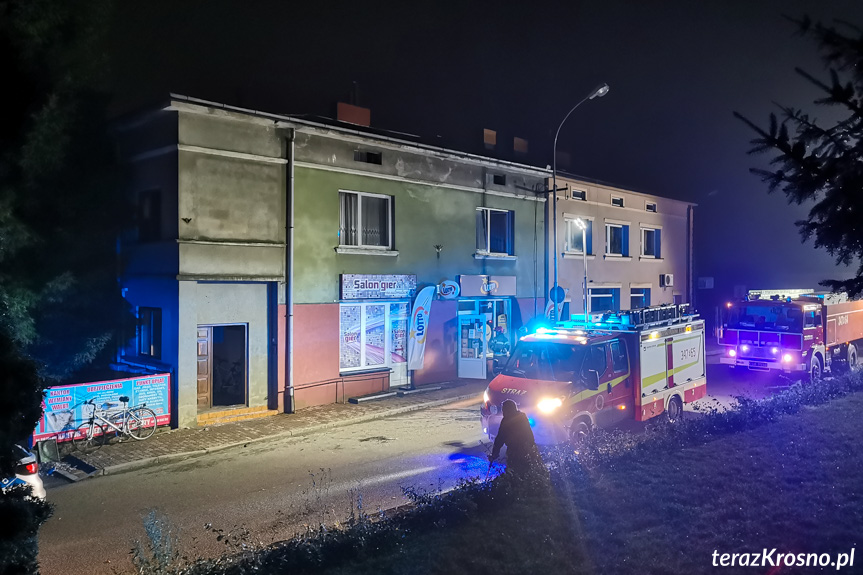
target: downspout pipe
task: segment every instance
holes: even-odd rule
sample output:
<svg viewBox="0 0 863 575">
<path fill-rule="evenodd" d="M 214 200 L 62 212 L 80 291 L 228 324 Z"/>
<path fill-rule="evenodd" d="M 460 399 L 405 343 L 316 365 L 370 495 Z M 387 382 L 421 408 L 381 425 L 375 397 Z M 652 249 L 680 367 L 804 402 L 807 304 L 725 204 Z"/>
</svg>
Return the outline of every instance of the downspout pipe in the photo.
<svg viewBox="0 0 863 575">
<path fill-rule="evenodd" d="M 294 367 L 294 274 L 294 259 L 295 200 L 295 128 L 290 128 L 286 131 L 288 163 L 288 174 L 286 206 L 287 211 L 286 218 L 286 277 L 285 293 L 286 301 L 286 343 L 285 390 L 284 413 L 295 413 L 293 366 Z"/>
</svg>

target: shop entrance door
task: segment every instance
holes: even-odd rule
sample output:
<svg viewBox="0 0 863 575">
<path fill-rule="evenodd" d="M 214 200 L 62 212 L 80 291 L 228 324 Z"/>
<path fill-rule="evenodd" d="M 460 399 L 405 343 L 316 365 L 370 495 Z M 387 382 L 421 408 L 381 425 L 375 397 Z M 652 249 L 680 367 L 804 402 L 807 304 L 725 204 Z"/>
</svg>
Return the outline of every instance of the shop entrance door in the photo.
<svg viewBox="0 0 863 575">
<path fill-rule="evenodd" d="M 486 334 L 486 320 L 484 315 L 458 315 L 459 329 L 458 377 L 469 379 L 487 379 L 487 364 L 486 351 L 487 347 Z"/>
</svg>

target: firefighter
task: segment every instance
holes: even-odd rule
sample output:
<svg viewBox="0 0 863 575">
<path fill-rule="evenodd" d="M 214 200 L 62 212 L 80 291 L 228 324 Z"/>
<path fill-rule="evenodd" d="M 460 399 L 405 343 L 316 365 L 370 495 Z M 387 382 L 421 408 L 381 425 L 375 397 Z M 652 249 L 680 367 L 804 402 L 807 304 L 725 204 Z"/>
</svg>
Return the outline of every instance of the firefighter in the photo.
<svg viewBox="0 0 863 575">
<path fill-rule="evenodd" d="M 503 402 L 502 407 L 503 417 L 500 424 L 499 430 L 494 442 L 493 451 L 489 458 L 490 462 L 496 461 L 503 445 L 507 445 L 507 470 L 518 475 L 524 475 L 534 465 L 541 464 L 541 460 L 530 424 L 525 414 L 519 411 L 514 401 L 508 399 Z"/>
</svg>

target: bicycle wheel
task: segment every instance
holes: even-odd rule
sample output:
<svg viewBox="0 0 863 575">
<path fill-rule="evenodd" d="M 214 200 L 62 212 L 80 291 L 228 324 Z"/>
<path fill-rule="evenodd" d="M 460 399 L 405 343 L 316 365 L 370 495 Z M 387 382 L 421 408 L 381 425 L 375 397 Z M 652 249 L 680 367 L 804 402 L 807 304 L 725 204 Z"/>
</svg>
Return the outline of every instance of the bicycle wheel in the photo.
<svg viewBox="0 0 863 575">
<path fill-rule="evenodd" d="M 145 407 L 138 407 L 129 410 L 127 422 L 128 426 L 127 428 L 128 432 L 134 439 L 143 440 L 148 438 L 154 434 L 157 426 L 156 421 L 156 415 L 154 411 Z"/>
<path fill-rule="evenodd" d="M 92 424 L 87 422 L 82 424 L 73 432 L 72 443 L 76 449 L 82 452 L 86 452 L 98 450 L 103 445 L 105 437 L 105 431 L 103 425 L 93 422 Z"/>
</svg>

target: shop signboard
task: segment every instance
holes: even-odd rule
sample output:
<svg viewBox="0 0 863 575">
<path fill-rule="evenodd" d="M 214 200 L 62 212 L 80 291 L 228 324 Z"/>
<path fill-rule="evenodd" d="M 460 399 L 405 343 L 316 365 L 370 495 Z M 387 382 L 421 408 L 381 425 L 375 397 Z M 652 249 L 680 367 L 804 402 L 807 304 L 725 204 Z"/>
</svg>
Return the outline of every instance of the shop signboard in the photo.
<svg viewBox="0 0 863 575">
<path fill-rule="evenodd" d="M 413 297 L 416 291 L 416 276 L 408 274 L 341 274 L 341 300 L 371 299 L 400 299 Z"/>
<path fill-rule="evenodd" d="M 165 425 L 170 423 L 170 374 L 165 373 L 124 379 L 48 387 L 46 391 L 43 407 L 43 414 L 38 423 L 33 435 L 33 442 L 51 438 L 61 441 L 71 438 L 71 432 L 84 422 L 89 420 L 92 410 L 91 405 L 83 405 L 84 402 L 94 398 L 97 409 L 106 404 L 111 404 L 116 408 L 122 408 L 119 397 L 126 396 L 130 397 L 129 406 L 133 407 L 144 404 L 155 412 L 157 417 L 157 425 Z"/>
<path fill-rule="evenodd" d="M 465 297 L 483 297 L 506 296 L 516 296 L 516 276 L 469 275 L 460 275 L 459 278 L 461 295 Z"/>
</svg>

